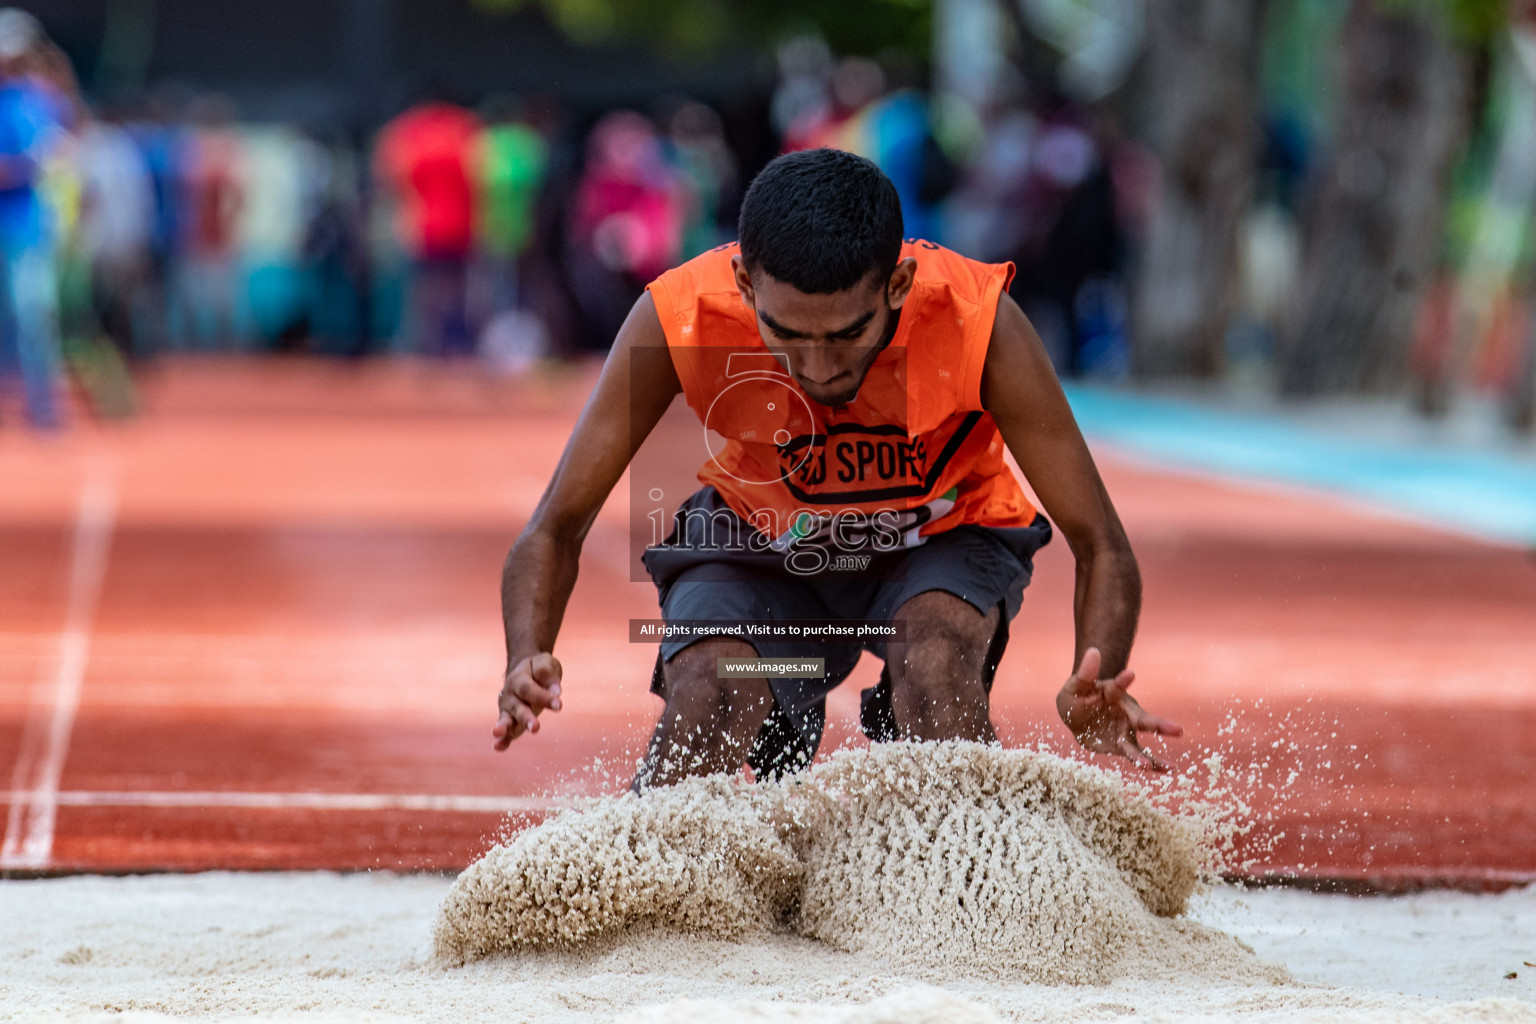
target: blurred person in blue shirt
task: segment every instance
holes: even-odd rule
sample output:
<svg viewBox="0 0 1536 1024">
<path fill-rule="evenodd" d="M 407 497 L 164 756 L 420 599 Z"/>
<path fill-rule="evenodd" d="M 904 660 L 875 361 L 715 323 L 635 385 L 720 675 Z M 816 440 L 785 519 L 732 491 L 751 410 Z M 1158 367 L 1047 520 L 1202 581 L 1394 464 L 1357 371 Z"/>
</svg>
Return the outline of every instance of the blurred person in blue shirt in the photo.
<svg viewBox="0 0 1536 1024">
<path fill-rule="evenodd" d="M 46 75 L 45 49 L 50 45 L 36 19 L 21 10 L 0 8 L 0 372 L 21 377 L 29 420 L 38 427 L 51 428 L 59 424 L 56 390 L 60 381 L 62 362 L 57 325 L 57 286 L 53 247 L 54 233 L 50 212 L 39 191 L 47 152 L 61 136 L 70 101 Z"/>
</svg>

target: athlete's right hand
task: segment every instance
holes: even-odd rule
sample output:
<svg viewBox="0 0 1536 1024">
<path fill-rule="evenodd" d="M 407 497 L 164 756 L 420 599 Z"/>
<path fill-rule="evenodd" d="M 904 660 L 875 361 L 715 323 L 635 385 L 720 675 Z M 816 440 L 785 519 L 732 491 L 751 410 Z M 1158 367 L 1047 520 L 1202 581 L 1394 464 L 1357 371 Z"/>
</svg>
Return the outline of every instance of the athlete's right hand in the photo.
<svg viewBox="0 0 1536 1024">
<path fill-rule="evenodd" d="M 538 732 L 538 715 L 546 709 L 560 711 L 562 668 L 558 660 L 550 653 L 539 653 L 516 662 L 507 671 L 498 703 L 500 716 L 493 730 L 494 748 L 499 751 L 505 750 L 514 739 L 526 732 Z"/>
</svg>

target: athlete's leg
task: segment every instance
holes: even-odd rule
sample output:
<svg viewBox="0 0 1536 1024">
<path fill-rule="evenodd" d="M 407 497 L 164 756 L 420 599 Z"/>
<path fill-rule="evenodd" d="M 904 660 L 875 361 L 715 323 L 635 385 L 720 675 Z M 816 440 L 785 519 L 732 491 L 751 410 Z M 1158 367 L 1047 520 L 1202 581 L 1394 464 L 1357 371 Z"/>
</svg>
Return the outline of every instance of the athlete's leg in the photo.
<svg viewBox="0 0 1536 1024">
<path fill-rule="evenodd" d="M 905 621 L 905 642 L 887 644 L 886 655 L 892 686 L 892 707 L 899 736 L 906 739 L 996 741 L 996 735 L 989 717 L 989 700 L 985 678 L 985 665 L 1001 612 L 995 605 L 984 615 L 963 599 L 941 590 L 928 590 L 907 600 L 899 608 L 894 618 Z"/>
<path fill-rule="evenodd" d="M 749 644 L 737 639 L 721 637 L 693 643 L 665 661 L 662 695 L 666 702 L 643 763 L 632 785 L 635 790 L 675 783 L 689 777 L 739 770 L 775 701 L 767 680 L 760 678 L 726 679 L 718 678 L 716 658 L 755 658 L 758 652 Z"/>
</svg>

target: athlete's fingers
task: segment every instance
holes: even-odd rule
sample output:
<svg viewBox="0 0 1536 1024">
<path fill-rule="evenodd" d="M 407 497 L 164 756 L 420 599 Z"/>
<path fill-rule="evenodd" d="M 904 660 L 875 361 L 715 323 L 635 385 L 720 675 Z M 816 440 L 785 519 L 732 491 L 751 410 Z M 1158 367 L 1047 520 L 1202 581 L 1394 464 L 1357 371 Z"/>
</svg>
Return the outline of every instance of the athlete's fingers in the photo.
<svg viewBox="0 0 1536 1024">
<path fill-rule="evenodd" d="M 1119 744 L 1121 753 L 1138 766 L 1152 771 L 1165 772 L 1170 770 L 1168 765 L 1130 739 L 1122 739 Z"/>
<path fill-rule="evenodd" d="M 540 711 L 547 708 L 559 709 L 559 691 L 558 687 L 559 669 L 552 656 L 546 654 L 524 659 L 517 663 L 507 675 L 503 692 L 511 694 L 527 705 Z M 542 680 L 534 675 L 535 666 L 539 671 Z"/>
<path fill-rule="evenodd" d="M 563 677 L 563 666 L 551 653 L 541 652 L 528 659 L 528 671 L 531 678 L 547 690 L 554 699 L 550 706 L 555 710 L 559 710 L 559 698 L 561 691 L 561 681 Z"/>
<path fill-rule="evenodd" d="M 1131 727 L 1135 732 L 1146 732 L 1169 736 L 1181 736 L 1183 731 L 1181 726 L 1172 721 L 1150 714 L 1131 698 L 1127 697 L 1121 703 Z"/>
<path fill-rule="evenodd" d="M 510 728 L 502 738 L 509 741 L 524 732 L 538 732 L 537 710 L 518 698 L 514 693 L 504 690 L 499 699 L 498 703 L 503 716 L 509 716 L 512 720 Z"/>
<path fill-rule="evenodd" d="M 492 731 L 495 749 L 499 751 L 507 748 L 514 737 L 513 730 L 515 724 L 510 714 L 502 710 Z"/>
<path fill-rule="evenodd" d="M 1129 697 L 1127 690 L 1136 677 L 1134 671 L 1128 669 L 1111 679 L 1100 679 L 1095 684 L 1098 695 L 1103 702 L 1110 705 L 1131 705 L 1135 704 L 1134 698 Z"/>
<path fill-rule="evenodd" d="M 1083 657 L 1073 677 L 1074 682 L 1078 684 L 1080 691 L 1083 686 L 1092 687 L 1097 681 L 1099 672 L 1102 662 L 1102 655 L 1097 647 L 1089 647 L 1084 653 Z"/>
<path fill-rule="evenodd" d="M 1162 759 L 1158 756 L 1145 748 L 1141 748 L 1144 756 L 1148 759 L 1153 770 L 1166 773 L 1172 770 L 1170 764 Z"/>
<path fill-rule="evenodd" d="M 510 711 L 503 709 L 493 730 L 494 744 L 494 750 L 501 751 L 507 749 L 511 742 L 526 731 L 525 727 L 520 721 L 516 720 Z"/>
<path fill-rule="evenodd" d="M 1169 770 L 1167 765 L 1130 739 L 1121 739 L 1118 745 L 1118 752 L 1124 757 L 1139 767 L 1153 771 L 1164 772 Z"/>
</svg>

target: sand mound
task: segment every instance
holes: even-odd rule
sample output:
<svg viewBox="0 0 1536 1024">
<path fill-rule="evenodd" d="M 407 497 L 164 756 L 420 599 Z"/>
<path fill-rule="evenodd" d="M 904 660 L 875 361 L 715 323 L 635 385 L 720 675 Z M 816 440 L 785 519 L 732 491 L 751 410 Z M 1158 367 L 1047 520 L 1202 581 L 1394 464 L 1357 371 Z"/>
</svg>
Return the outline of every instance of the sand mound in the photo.
<svg viewBox="0 0 1536 1024">
<path fill-rule="evenodd" d="M 984 975 L 1053 983 L 1099 982 L 1130 971 L 1159 973 L 1202 964 L 1203 973 L 1250 980 L 1277 976 L 1225 935 L 1189 922 L 1161 919 L 1181 913 L 1197 881 L 1200 830 L 1167 815 L 1110 774 L 1047 754 L 965 743 L 889 744 L 839 753 L 804 775 L 779 783 L 753 786 L 721 777 L 603 802 L 569 813 L 497 847 L 461 876 L 440 913 L 435 935 L 438 957 L 453 963 L 499 951 L 575 946 L 640 925 L 727 937 L 785 927 L 845 951 L 875 953 L 925 976 Z"/>
<path fill-rule="evenodd" d="M 1115 777 L 1048 755 L 969 744 L 883 745 L 833 756 L 785 801 L 801 824 L 796 841 L 806 865 L 798 924 L 801 933 L 849 951 L 876 950 L 907 963 L 1060 982 L 1099 981 L 1138 928 L 1144 932 L 1153 914 L 1180 913 L 1196 883 L 1195 834 L 1126 789 Z"/>
<path fill-rule="evenodd" d="M 433 942 L 440 957 L 457 962 L 499 951 L 571 947 L 623 931 L 638 924 L 729 938 L 772 927 L 793 895 L 802 870 L 797 856 L 772 823 L 771 805 L 777 793 L 718 775 L 666 789 L 597 802 L 585 809 L 569 811 L 494 848 L 459 877 L 437 918 Z"/>
</svg>

